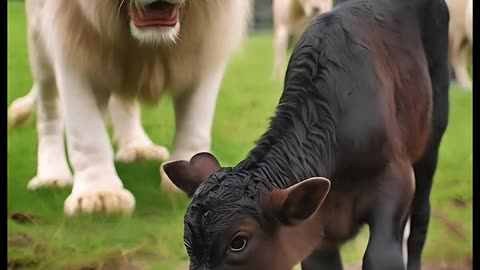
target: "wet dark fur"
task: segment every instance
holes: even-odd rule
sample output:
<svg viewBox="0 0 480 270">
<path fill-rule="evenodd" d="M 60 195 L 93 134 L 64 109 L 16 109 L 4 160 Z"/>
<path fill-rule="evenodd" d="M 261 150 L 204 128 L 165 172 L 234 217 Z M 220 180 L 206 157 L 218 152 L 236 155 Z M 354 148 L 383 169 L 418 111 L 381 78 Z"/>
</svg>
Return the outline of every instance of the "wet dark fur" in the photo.
<svg viewBox="0 0 480 270">
<path fill-rule="evenodd" d="M 417 181 L 412 213 L 412 234 L 409 246 L 413 250 L 422 248 L 429 214 L 428 198 L 433 174 L 436 164 L 438 147 L 448 119 L 448 94 L 447 35 L 442 32 L 448 22 L 448 12 L 442 0 L 416 1 L 421 8 L 412 5 L 415 1 L 383 0 L 377 1 L 357 0 L 338 5 L 333 11 L 318 17 L 307 30 L 297 45 L 290 60 L 285 81 L 285 88 L 269 128 L 246 159 L 233 168 L 225 168 L 210 177 L 195 193 L 185 218 L 185 241 L 191 260 L 191 269 L 200 269 L 205 266 L 213 267 L 220 262 L 209 261 L 215 257 L 216 241 L 222 231 L 244 217 L 254 217 L 264 226 L 275 228 L 271 220 L 266 220 L 258 201 L 258 192 L 289 187 L 299 181 L 315 176 L 324 176 L 332 180 L 332 193 L 326 200 L 342 200 L 347 193 L 357 189 L 357 194 L 367 194 L 379 189 L 379 183 L 375 180 L 381 169 L 393 160 L 406 159 L 414 165 Z M 357 209 L 345 236 L 335 240 L 344 241 L 354 236 L 358 228 L 366 218 L 364 209 Z M 416 269 L 416 260 L 408 269 Z"/>
</svg>

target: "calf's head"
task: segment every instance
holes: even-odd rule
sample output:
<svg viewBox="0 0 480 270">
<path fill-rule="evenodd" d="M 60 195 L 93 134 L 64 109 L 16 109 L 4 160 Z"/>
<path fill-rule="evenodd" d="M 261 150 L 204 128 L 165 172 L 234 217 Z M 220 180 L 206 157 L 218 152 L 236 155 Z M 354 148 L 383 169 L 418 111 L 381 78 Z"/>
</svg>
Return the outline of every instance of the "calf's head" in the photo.
<svg viewBox="0 0 480 270">
<path fill-rule="evenodd" d="M 190 161 L 175 161 L 164 165 L 165 172 L 175 184 L 192 198 L 184 218 L 184 243 L 190 259 L 190 270 L 214 269 L 219 270 L 261 270 L 265 269 L 288 270 L 309 255 L 314 247 L 308 232 L 308 226 L 315 222 L 314 214 L 325 198 L 330 188 L 330 181 L 320 177 L 311 178 L 300 182 L 286 189 L 275 189 L 271 183 L 257 177 L 255 173 L 235 168 L 221 168 L 215 157 L 208 153 L 196 154 Z"/>
</svg>

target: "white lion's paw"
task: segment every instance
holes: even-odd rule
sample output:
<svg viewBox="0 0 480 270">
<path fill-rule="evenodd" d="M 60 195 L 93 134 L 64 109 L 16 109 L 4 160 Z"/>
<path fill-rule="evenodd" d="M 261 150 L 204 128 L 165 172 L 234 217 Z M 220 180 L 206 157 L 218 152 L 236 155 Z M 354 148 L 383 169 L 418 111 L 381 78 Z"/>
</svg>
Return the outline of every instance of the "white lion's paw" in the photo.
<svg viewBox="0 0 480 270">
<path fill-rule="evenodd" d="M 472 84 L 470 83 L 461 83 L 463 84 L 459 84 L 461 89 L 466 92 L 468 92 L 472 91 Z"/>
<path fill-rule="evenodd" d="M 27 189 L 34 190 L 42 188 L 63 188 L 72 186 L 74 181 L 73 177 L 69 176 L 57 177 L 41 177 L 37 176 L 32 179 L 31 179 L 27 185 Z"/>
<path fill-rule="evenodd" d="M 163 161 L 169 159 L 169 152 L 166 147 L 152 144 L 146 145 L 139 145 L 132 144 L 125 146 L 121 146 L 118 150 L 115 159 L 118 161 L 125 163 L 129 163 L 140 160 L 154 160 Z"/>
<path fill-rule="evenodd" d="M 161 181 L 161 185 L 164 190 L 168 192 L 182 192 L 171 180 L 165 172 L 163 166 L 169 162 L 166 162 L 162 164 L 160 168 Z"/>
<path fill-rule="evenodd" d="M 472 85 L 471 81 L 463 81 L 455 80 L 454 83 L 462 90 L 466 92 L 468 92 L 472 91 Z"/>
<path fill-rule="evenodd" d="M 19 126 L 25 122 L 31 114 L 34 108 L 31 98 L 27 97 L 23 97 L 15 100 L 11 105 L 9 109 L 9 123 L 12 128 Z"/>
<path fill-rule="evenodd" d="M 117 190 L 93 191 L 88 193 L 78 194 L 73 193 L 68 196 L 64 204 L 64 211 L 66 215 L 71 216 L 82 213 L 108 213 L 124 214 L 128 215 L 132 213 L 135 206 L 135 197 L 127 190 L 122 188 Z"/>
</svg>

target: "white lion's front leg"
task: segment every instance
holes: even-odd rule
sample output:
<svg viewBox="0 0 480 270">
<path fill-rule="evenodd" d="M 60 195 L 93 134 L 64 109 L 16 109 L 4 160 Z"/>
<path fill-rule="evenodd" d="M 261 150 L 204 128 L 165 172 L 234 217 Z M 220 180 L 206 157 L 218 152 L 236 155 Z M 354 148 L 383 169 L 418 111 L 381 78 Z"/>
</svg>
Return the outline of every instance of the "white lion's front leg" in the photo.
<svg viewBox="0 0 480 270">
<path fill-rule="evenodd" d="M 226 65 L 222 65 L 218 70 L 203 77 L 192 91 L 183 94 L 183 95 L 174 97 L 175 116 L 176 128 L 174 142 L 174 151 L 169 161 L 178 160 L 188 160 L 197 153 L 206 151 L 210 151 L 211 143 L 211 131 L 214 118 L 217 96 L 225 70 Z M 162 186 L 169 191 L 179 191 L 164 172 L 162 163 L 161 170 Z"/>
<path fill-rule="evenodd" d="M 56 66 L 57 83 L 61 98 L 62 108 L 64 115 L 69 155 L 74 172 L 74 183 L 72 192 L 65 201 L 64 210 L 67 215 L 73 215 L 78 213 L 105 212 L 112 212 L 129 213 L 133 210 L 135 203 L 133 195 L 127 190 L 123 188 L 123 184 L 116 172 L 113 161 L 113 152 L 101 114 L 101 108 L 105 108 L 108 97 L 108 93 L 94 92 L 87 80 L 74 70 L 72 65 L 64 64 Z"/>
<path fill-rule="evenodd" d="M 127 163 L 133 162 L 133 161 L 146 159 L 163 161 L 169 158 L 169 153 L 166 147 L 154 144 L 144 130 L 141 120 L 140 109 L 137 101 L 133 99 L 123 98 L 117 95 L 112 95 L 109 102 L 109 110 L 114 130 L 114 139 L 118 145 L 118 149 L 116 155 L 116 160 Z"/>
<path fill-rule="evenodd" d="M 32 89 L 38 101 L 37 112 L 37 129 L 38 139 L 37 162 L 37 173 L 35 177 L 29 181 L 28 188 L 32 190 L 43 188 L 61 188 L 73 185 L 73 178 L 67 161 L 64 144 L 64 126 L 59 103 L 58 93 L 53 76 L 45 78 L 36 79 Z"/>
</svg>

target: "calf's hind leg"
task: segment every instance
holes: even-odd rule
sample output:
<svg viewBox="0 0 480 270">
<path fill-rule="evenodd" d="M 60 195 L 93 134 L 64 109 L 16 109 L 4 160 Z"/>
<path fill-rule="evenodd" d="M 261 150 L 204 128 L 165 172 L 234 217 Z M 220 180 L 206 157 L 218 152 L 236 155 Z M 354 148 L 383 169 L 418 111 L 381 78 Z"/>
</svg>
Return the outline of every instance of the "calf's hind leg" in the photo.
<svg viewBox="0 0 480 270">
<path fill-rule="evenodd" d="M 421 160 L 414 165 L 416 184 L 415 196 L 412 204 L 410 228 L 410 235 L 408 241 L 408 270 L 421 270 L 421 257 L 428 229 L 430 214 L 430 202 L 429 198 L 434 175 L 436 169 L 438 157 L 438 150 L 444 133 L 448 125 L 449 105 L 449 87 L 448 42 L 448 22 L 448 8 L 444 1 L 436 1 L 431 4 L 436 6 L 431 9 L 432 14 L 424 17 L 425 30 L 423 34 L 425 51 L 429 60 L 429 70 L 431 78 L 433 97 L 432 125 L 431 136 L 427 150 Z M 438 20 L 431 20 L 432 16 Z"/>
<path fill-rule="evenodd" d="M 408 240 L 408 270 L 421 270 L 421 257 L 427 234 L 430 217 L 430 200 L 429 198 L 433 181 L 434 173 L 436 169 L 438 157 L 438 148 L 439 142 L 436 141 L 421 161 L 415 165 L 416 187 L 415 196 L 412 205 L 411 221 L 410 234 Z"/>
<path fill-rule="evenodd" d="M 372 208 L 367 218 L 367 222 L 370 230 L 370 234 L 367 249 L 363 259 L 362 270 L 405 270 L 405 265 L 403 259 L 402 252 L 403 228 L 406 221 L 414 191 L 414 186 L 413 171 L 410 165 L 395 163 L 388 166 L 377 182 L 380 187 L 373 190 L 376 194 L 376 199 Z"/>
<path fill-rule="evenodd" d="M 302 270 L 315 270 L 320 269 L 339 270 L 343 270 L 340 253 L 338 249 L 334 250 L 318 250 L 313 253 L 306 259 L 302 263 Z"/>
</svg>

